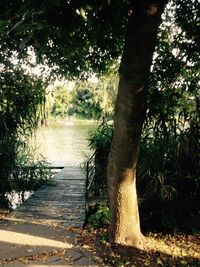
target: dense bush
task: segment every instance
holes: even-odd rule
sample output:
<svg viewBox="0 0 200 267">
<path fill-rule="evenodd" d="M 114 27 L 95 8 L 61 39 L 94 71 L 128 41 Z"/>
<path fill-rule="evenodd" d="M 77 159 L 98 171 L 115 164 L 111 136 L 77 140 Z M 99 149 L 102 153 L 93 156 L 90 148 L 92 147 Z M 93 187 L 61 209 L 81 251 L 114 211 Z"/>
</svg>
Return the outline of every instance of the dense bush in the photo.
<svg viewBox="0 0 200 267">
<path fill-rule="evenodd" d="M 93 195 L 103 197 L 107 197 L 107 191 L 106 193 L 107 183 L 107 164 L 108 156 L 110 149 L 111 142 L 113 130 L 113 128 L 112 124 L 110 124 L 105 120 L 96 130 L 92 130 L 90 134 L 90 136 L 88 140 L 89 142 L 89 147 L 94 153 L 92 157 L 88 160 L 86 160 L 85 164 L 85 168 L 84 168 L 87 174 L 87 188 L 89 185 L 88 192 L 88 196 L 92 196 Z"/>
<path fill-rule="evenodd" d="M 93 214 L 90 215 L 88 219 L 88 223 L 92 226 L 96 228 L 108 226 L 110 219 L 110 214 L 108 206 L 105 204 L 97 204 L 93 209 Z"/>
<path fill-rule="evenodd" d="M 198 162 L 198 126 L 198 121 L 194 118 L 187 122 L 187 127 L 180 129 L 180 125 L 174 121 L 174 125 L 168 126 L 166 134 L 160 129 L 150 128 L 145 131 L 142 139 L 140 155 L 138 167 L 138 190 L 141 196 L 163 200 L 170 200 L 175 198 L 182 199 L 200 199 L 200 180 Z"/>
<path fill-rule="evenodd" d="M 27 74 L 16 65 L 14 65 L 8 61 L 2 68 L 0 75 L 0 170 L 1 168 L 0 177 L 0 194 L 1 202 L 5 203 L 4 199 L 6 193 L 11 191 L 14 189 L 21 190 L 25 190 L 25 185 L 29 179 L 29 187 L 35 188 L 35 179 L 41 179 L 39 172 L 44 170 L 42 163 L 36 164 L 35 159 L 31 157 L 29 148 L 28 147 L 29 138 L 33 133 L 39 119 L 44 111 L 45 97 L 45 89 L 43 80 Z M 26 166 L 31 168 L 26 170 Z"/>
</svg>

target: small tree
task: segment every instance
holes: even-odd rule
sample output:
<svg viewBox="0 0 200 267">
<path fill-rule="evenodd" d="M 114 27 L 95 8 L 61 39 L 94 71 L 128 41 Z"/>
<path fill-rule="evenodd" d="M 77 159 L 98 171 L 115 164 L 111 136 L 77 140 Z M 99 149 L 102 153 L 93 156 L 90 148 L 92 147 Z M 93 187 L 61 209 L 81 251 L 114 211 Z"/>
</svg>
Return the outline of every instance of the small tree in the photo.
<svg viewBox="0 0 200 267">
<path fill-rule="evenodd" d="M 70 115 L 74 115 L 80 118 L 91 119 L 99 119 L 101 116 L 101 110 L 99 101 L 97 97 L 96 96 L 94 89 L 88 81 L 88 83 L 84 82 L 77 86 L 72 93 L 72 99 L 70 102 L 70 106 L 69 113 Z"/>
</svg>

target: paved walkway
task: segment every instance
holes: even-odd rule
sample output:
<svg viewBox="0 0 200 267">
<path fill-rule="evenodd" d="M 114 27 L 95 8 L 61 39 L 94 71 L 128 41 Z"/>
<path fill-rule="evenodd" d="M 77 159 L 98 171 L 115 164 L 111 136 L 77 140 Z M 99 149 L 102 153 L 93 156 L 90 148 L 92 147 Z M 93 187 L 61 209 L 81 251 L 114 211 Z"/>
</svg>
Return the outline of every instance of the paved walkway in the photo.
<svg viewBox="0 0 200 267">
<path fill-rule="evenodd" d="M 64 266 L 104 266 L 95 263 L 97 259 L 95 261 L 94 253 L 88 252 L 86 248 L 79 247 L 76 242 L 77 231 L 75 229 L 83 226 L 85 215 L 85 180 L 81 172 L 79 167 L 66 167 L 58 173 L 50 184 L 41 188 L 20 207 L 4 220 L 0 221 L 0 266 L 13 267 L 34 267 L 53 266 L 57 267 Z"/>
</svg>

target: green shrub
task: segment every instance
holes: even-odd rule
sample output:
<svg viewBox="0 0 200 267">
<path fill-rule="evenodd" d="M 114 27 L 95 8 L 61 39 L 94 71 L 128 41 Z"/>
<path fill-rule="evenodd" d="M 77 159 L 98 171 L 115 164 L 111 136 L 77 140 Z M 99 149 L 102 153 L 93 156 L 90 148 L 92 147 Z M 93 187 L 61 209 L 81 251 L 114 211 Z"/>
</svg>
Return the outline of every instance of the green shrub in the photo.
<svg viewBox="0 0 200 267">
<path fill-rule="evenodd" d="M 110 149 L 111 142 L 113 130 L 113 125 L 109 123 L 105 120 L 97 129 L 92 131 L 88 140 L 89 140 L 89 147 L 94 153 L 92 157 L 93 158 L 91 158 L 85 162 L 84 167 L 85 171 L 87 174 L 87 185 L 91 184 L 89 189 L 88 191 L 88 195 L 93 196 L 93 195 L 98 196 L 105 197 L 107 194 L 103 196 L 101 195 L 106 193 L 105 192 L 105 188 L 107 187 L 107 166 L 108 156 Z"/>
<path fill-rule="evenodd" d="M 94 214 L 90 215 L 88 219 L 88 223 L 92 226 L 96 228 L 107 226 L 108 226 L 110 219 L 110 213 L 109 208 L 105 205 L 101 204 L 97 204 L 95 208 L 96 212 L 95 210 Z"/>
<path fill-rule="evenodd" d="M 23 190 L 31 188 L 36 188 L 39 180 L 45 179 L 46 171 L 43 167 L 43 163 L 36 164 L 31 155 L 31 151 L 28 147 L 29 139 L 38 123 L 39 118 L 45 118 L 45 84 L 43 80 L 25 73 L 20 67 L 13 64 L 7 60 L 3 70 L 0 74 L 0 170 L 1 168 L 0 177 L 0 198 L 3 199 L 6 193 L 10 192 L 14 189 Z M 40 177 L 44 175 L 42 179 Z"/>
</svg>

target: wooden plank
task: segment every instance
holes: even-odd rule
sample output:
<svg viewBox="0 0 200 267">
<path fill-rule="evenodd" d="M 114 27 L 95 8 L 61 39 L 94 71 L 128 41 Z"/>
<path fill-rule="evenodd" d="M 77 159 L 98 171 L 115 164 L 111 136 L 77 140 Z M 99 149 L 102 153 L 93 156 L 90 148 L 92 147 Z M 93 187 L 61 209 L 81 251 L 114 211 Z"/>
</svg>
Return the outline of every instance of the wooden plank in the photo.
<svg viewBox="0 0 200 267">
<path fill-rule="evenodd" d="M 61 223 L 68 226 L 82 227 L 84 223 L 85 217 L 85 186 L 84 177 L 79 167 L 73 167 L 69 166 L 64 168 L 54 176 L 55 185 L 43 186 L 38 190 L 26 201 L 12 213 L 13 216 L 28 221 L 33 220 L 37 220 L 41 221 L 48 220 L 55 223 Z"/>
</svg>

